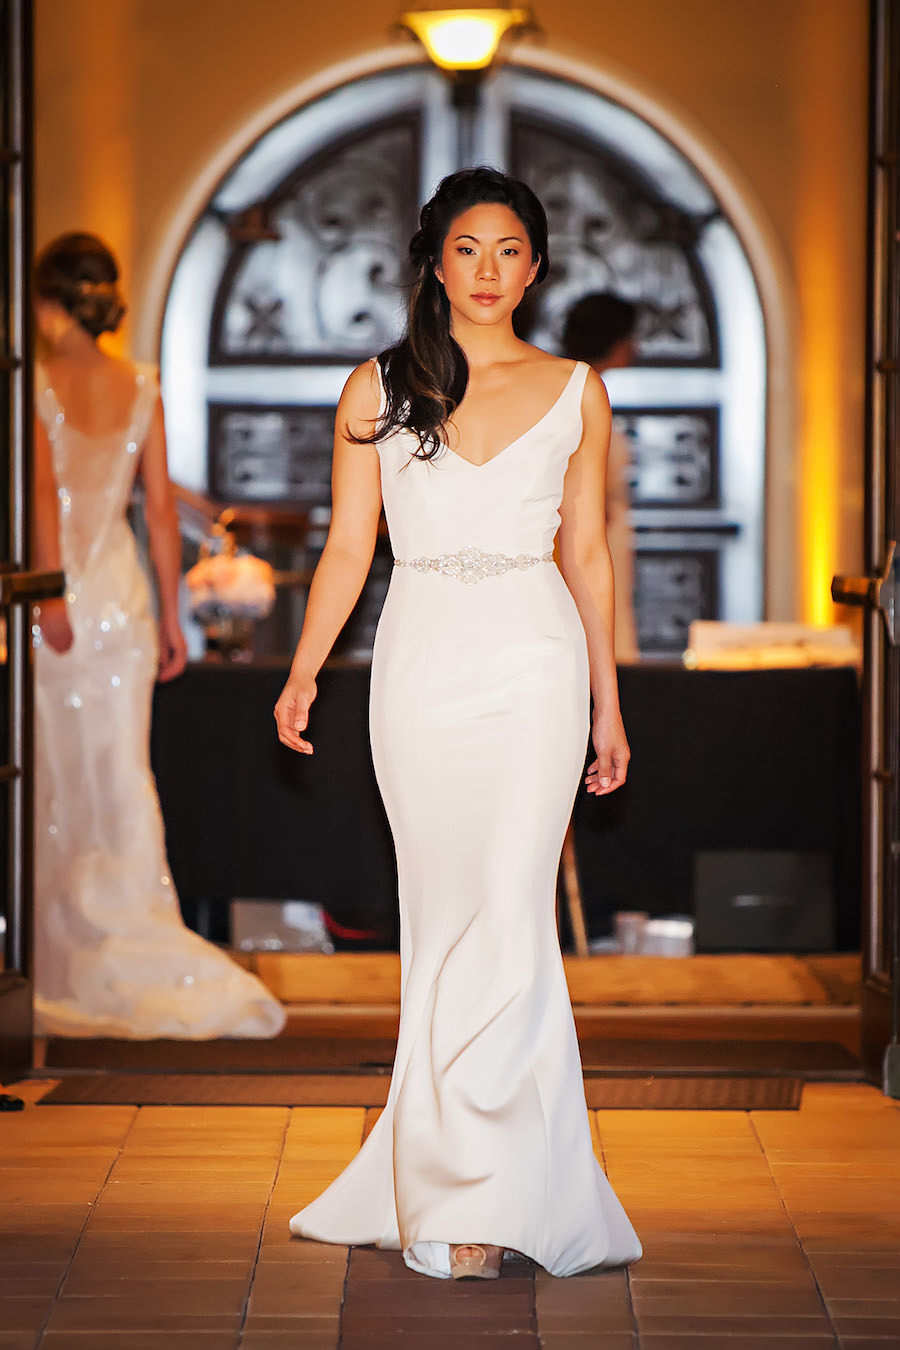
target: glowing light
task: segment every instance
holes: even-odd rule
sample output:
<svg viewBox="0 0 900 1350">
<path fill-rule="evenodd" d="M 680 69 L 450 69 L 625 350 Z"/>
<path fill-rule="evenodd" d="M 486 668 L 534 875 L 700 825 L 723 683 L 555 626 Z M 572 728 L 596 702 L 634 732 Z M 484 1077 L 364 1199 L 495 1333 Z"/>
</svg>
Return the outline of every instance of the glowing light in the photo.
<svg viewBox="0 0 900 1350">
<path fill-rule="evenodd" d="M 401 23 L 410 29 L 422 43 L 431 61 L 440 68 L 449 71 L 484 70 L 492 64 L 503 36 L 511 29 L 531 26 L 530 13 L 524 9 L 498 9 L 469 9 L 408 12 L 402 16 Z"/>
<path fill-rule="evenodd" d="M 796 289 L 800 319 L 799 369 L 802 399 L 798 431 L 799 555 L 803 619 L 811 623 L 834 623 L 838 617 L 829 593 L 833 573 L 859 572 L 862 514 L 862 371 L 864 225 L 860 214 L 848 211 L 846 181 L 835 165 L 857 162 L 865 128 L 863 100 L 850 98 L 848 84 L 839 91 L 820 75 L 823 69 L 840 71 L 846 58 L 847 32 L 810 10 L 803 23 L 803 61 L 796 66 L 798 107 L 803 109 L 799 122 L 798 165 L 803 166 L 796 185 L 794 246 Z M 852 112 L 833 113 L 843 100 Z"/>
<path fill-rule="evenodd" d="M 805 255 L 800 268 L 800 288 L 805 310 L 804 347 L 802 362 L 803 406 L 800 453 L 802 584 L 803 616 L 808 623 L 827 624 L 836 621 L 830 593 L 831 576 L 838 568 L 840 521 L 841 405 L 842 362 L 838 267 L 833 240 L 813 237 L 806 240 Z"/>
</svg>

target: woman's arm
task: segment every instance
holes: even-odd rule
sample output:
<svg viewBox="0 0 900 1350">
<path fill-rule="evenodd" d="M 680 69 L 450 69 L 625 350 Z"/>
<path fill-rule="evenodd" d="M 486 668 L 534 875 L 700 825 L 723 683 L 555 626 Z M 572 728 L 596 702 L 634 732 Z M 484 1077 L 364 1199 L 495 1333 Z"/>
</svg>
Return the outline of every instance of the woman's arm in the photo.
<svg viewBox="0 0 900 1350">
<path fill-rule="evenodd" d="M 606 534 L 606 480 L 611 421 L 609 403 L 603 383 L 595 373 L 589 371 L 582 402 L 583 433 L 581 443 L 569 463 L 560 510 L 561 520 L 558 542 L 560 568 L 576 604 L 586 633 L 594 708 L 592 736 L 597 758 L 588 770 L 587 789 L 596 795 L 607 795 L 625 782 L 630 754 L 620 713 L 614 650 L 614 578 Z"/>
<path fill-rule="evenodd" d="M 327 540 L 311 583 L 301 636 L 292 663 L 290 676 L 274 710 L 280 740 L 294 750 L 312 754 L 312 745 L 299 734 L 306 729 L 310 707 L 316 695 L 316 677 L 360 595 L 374 555 L 381 505 L 381 488 L 378 455 L 375 446 L 351 442 L 347 433 L 368 434 L 378 415 L 379 401 L 378 376 L 373 362 L 356 368 L 346 384 L 336 414 L 332 475 L 332 515 Z"/>
<path fill-rule="evenodd" d="M 34 497 L 33 566 L 43 571 L 61 571 L 57 486 L 53 470 L 51 448 L 42 419 L 36 415 L 34 429 L 34 471 L 33 475 Z M 43 638 L 57 652 L 66 651 L 72 645 L 73 637 L 65 601 L 61 596 L 43 600 L 37 610 L 37 616 Z"/>
<path fill-rule="evenodd" d="M 160 657 L 158 679 L 163 682 L 170 680 L 183 671 L 187 657 L 186 645 L 178 617 L 178 595 L 181 567 L 181 540 L 174 494 L 168 471 L 163 409 L 161 400 L 157 399 L 150 425 L 142 450 L 139 468 L 145 491 L 145 518 L 149 535 L 149 551 L 157 578 L 160 606 L 159 636 L 160 640 Z"/>
</svg>

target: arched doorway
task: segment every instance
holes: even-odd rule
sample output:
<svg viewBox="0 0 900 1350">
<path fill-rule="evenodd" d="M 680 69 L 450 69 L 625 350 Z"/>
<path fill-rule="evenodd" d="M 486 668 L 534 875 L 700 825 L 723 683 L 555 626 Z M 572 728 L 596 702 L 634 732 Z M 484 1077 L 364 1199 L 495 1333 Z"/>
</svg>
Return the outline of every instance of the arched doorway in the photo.
<svg viewBox="0 0 900 1350">
<path fill-rule="evenodd" d="M 737 231 L 710 186 L 682 151 L 634 111 L 573 81 L 511 66 L 489 83 L 474 130 L 472 159 L 508 169 L 531 182 L 549 208 L 553 270 L 539 297 L 534 340 L 553 349 L 568 307 L 589 290 L 614 289 L 640 304 L 639 362 L 608 380 L 617 417 L 631 444 L 638 620 L 642 650 L 650 656 L 680 653 L 692 618 L 759 619 L 763 614 L 766 360 L 764 319 L 753 272 Z M 175 268 L 163 325 L 162 364 L 173 474 L 184 485 L 236 502 L 296 503 L 319 525 L 327 522 L 333 410 L 351 367 L 394 339 L 401 327 L 406 245 L 420 200 L 459 163 L 460 126 L 445 81 L 429 68 L 407 66 L 352 80 L 283 119 L 262 136 L 225 175 L 200 215 Z M 389 559 L 375 560 L 359 639 L 364 645 L 377 616 L 389 572 Z"/>
</svg>

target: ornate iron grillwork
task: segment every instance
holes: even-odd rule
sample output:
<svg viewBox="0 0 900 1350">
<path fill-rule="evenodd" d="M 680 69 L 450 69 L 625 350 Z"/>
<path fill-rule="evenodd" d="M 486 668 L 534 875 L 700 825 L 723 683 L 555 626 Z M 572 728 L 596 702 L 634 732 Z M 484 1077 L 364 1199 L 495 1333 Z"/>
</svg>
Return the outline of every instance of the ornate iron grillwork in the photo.
<svg viewBox="0 0 900 1350">
<path fill-rule="evenodd" d="M 678 652 L 691 618 L 717 616 L 721 602 L 731 617 L 755 618 L 760 599 L 752 584 L 754 552 L 760 545 L 761 491 L 753 474 L 764 435 L 757 397 L 745 435 L 731 414 L 736 382 L 762 378 L 763 339 L 741 244 L 702 177 L 678 149 L 626 108 L 534 72 L 507 68 L 492 85 L 483 128 L 491 159 L 534 185 L 549 209 L 553 270 L 519 329 L 531 340 L 554 351 L 568 307 L 593 289 L 614 289 L 640 306 L 638 372 L 622 373 L 612 386 L 620 400 L 617 426 L 632 448 L 633 525 L 640 545 L 637 599 L 643 650 L 661 655 Z M 339 375 L 395 339 L 403 322 L 407 238 L 415 227 L 420 186 L 455 168 L 452 103 L 429 73 L 405 71 L 365 77 L 294 113 L 260 140 L 221 183 L 182 258 L 167 326 L 165 380 L 173 416 L 173 463 L 181 457 L 192 484 L 206 477 L 197 462 L 198 420 L 206 412 L 209 429 L 209 488 L 222 500 L 327 507 L 330 499 L 331 438 Z M 199 317 L 208 334 L 209 379 L 197 342 L 175 341 L 176 334 L 197 334 Z M 372 617 L 381 600 L 373 572 Z M 752 583 L 736 587 L 735 573 Z"/>
<path fill-rule="evenodd" d="M 716 367 L 719 363 L 718 329 L 712 293 L 696 249 L 705 228 L 719 213 L 694 216 L 665 200 L 657 188 L 618 155 L 596 143 L 588 142 L 566 130 L 517 114 L 511 118 L 512 172 L 530 184 L 546 207 L 550 229 L 551 272 L 535 297 L 529 341 L 558 351 L 565 315 L 576 301 L 591 290 L 612 290 L 639 305 L 638 364 Z"/>
<path fill-rule="evenodd" d="M 698 549 L 677 551 L 637 551 L 635 559 L 635 606 L 639 645 L 642 652 L 652 655 L 678 654 L 686 648 L 689 626 L 695 619 L 711 619 L 719 616 L 719 550 Z"/>
<path fill-rule="evenodd" d="M 719 410 L 714 407 L 701 408 L 662 408 L 621 410 L 614 417 L 614 425 L 629 445 L 629 487 L 633 508 L 715 508 L 720 504 L 719 481 Z"/>
<path fill-rule="evenodd" d="M 406 248 L 416 220 L 416 188 L 419 176 L 418 118 L 408 117 L 384 123 L 331 146 L 287 177 L 267 199 L 231 222 L 231 253 L 223 273 L 214 308 L 210 357 L 212 364 L 278 364 L 357 361 L 391 344 L 403 327 L 404 287 L 408 280 Z"/>
<path fill-rule="evenodd" d="M 280 407 L 247 405 L 211 404 L 209 411 L 210 480 L 214 496 L 225 501 L 299 503 L 306 505 L 329 505 L 330 485 L 335 408 L 322 406 Z"/>
</svg>

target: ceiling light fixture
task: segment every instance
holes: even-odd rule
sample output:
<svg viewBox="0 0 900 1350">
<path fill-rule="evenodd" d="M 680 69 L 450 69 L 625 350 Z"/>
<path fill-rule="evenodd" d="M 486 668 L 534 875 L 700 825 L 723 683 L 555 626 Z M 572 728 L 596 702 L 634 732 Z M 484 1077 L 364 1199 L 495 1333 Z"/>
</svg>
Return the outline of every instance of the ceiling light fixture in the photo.
<svg viewBox="0 0 900 1350">
<path fill-rule="evenodd" d="M 408 11 L 401 16 L 400 24 L 412 32 L 422 44 L 429 58 L 436 67 L 451 75 L 486 71 L 493 64 L 504 38 L 512 34 L 535 29 L 535 24 L 530 10 L 523 8 L 464 8 Z"/>
</svg>

